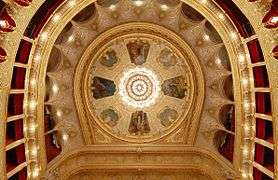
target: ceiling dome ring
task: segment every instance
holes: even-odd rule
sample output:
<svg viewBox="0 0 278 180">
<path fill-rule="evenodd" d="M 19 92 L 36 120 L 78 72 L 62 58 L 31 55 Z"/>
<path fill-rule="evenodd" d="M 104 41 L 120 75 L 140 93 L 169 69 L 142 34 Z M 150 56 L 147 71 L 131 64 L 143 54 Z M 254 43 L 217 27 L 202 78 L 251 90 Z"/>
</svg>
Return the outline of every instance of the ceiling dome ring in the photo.
<svg viewBox="0 0 278 180">
<path fill-rule="evenodd" d="M 92 42 L 83 55 L 77 67 L 74 82 L 74 95 L 81 123 L 90 125 L 90 134 L 84 135 L 87 137 L 94 137 L 95 128 L 100 129 L 116 139 L 120 141 L 142 143 L 156 141 L 168 136 L 177 128 L 187 128 L 185 135 L 186 139 L 185 144 L 193 144 L 197 130 L 199 118 L 202 110 L 205 91 L 204 90 L 205 85 L 202 70 L 195 55 L 188 45 L 177 35 L 173 32 L 161 26 L 150 23 L 127 23 L 115 27 L 105 32 Z M 99 105 L 104 98 L 95 99 L 90 86 L 94 83 L 91 79 L 99 74 L 103 74 L 103 68 L 99 68 L 102 72 L 98 72 L 98 59 L 105 50 L 111 48 L 112 44 L 116 46 L 123 43 L 128 44 L 133 39 L 143 39 L 150 42 L 151 46 L 154 44 L 164 43 L 178 53 L 181 60 L 180 68 L 184 68 L 181 72 L 185 74 L 189 89 L 186 93 L 186 97 L 176 98 L 171 97 L 175 101 L 179 101 L 183 102 L 182 110 L 178 121 L 174 123 L 171 127 L 161 133 L 162 131 L 158 130 L 152 134 L 138 136 L 125 134 L 120 132 L 116 133 L 100 121 L 97 111 L 106 105 Z M 155 109 L 159 109 L 161 102 L 160 97 L 167 97 L 164 92 L 164 96 L 161 89 L 166 83 L 158 83 L 158 81 L 164 81 L 163 77 L 157 68 L 152 63 L 148 62 L 149 58 L 146 63 L 142 65 L 135 65 L 130 62 L 128 66 L 125 64 L 115 69 L 127 69 L 120 72 L 124 72 L 129 73 L 128 69 L 133 72 L 140 71 L 138 77 L 130 76 L 136 81 L 132 83 L 124 82 L 130 80 L 116 70 L 112 70 L 114 75 L 105 75 L 105 78 L 113 80 L 116 87 L 115 92 L 105 101 L 115 105 L 116 103 L 119 109 L 145 108 L 147 112 L 155 111 Z M 137 106 L 133 104 L 133 107 L 125 106 L 125 102 L 119 103 L 123 99 L 119 98 L 114 102 L 113 98 L 120 96 L 121 92 L 124 98 L 123 101 L 128 95 L 130 99 L 142 98 L 142 103 Z M 132 86 L 137 84 L 140 89 L 136 89 Z M 145 107 L 144 101 L 149 104 Z M 147 69 L 154 69 L 153 72 Z M 124 87 L 127 85 L 132 87 Z M 145 91 L 141 93 L 140 90 Z M 89 133 L 85 131 L 83 133 Z"/>
</svg>

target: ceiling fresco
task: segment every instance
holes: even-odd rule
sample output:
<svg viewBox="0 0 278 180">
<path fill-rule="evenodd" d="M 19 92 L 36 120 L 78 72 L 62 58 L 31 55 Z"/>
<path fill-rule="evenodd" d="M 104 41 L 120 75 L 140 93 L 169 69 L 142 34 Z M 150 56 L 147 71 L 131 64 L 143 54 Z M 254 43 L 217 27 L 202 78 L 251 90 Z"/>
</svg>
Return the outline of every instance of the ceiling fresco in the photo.
<svg viewBox="0 0 278 180">
<path fill-rule="evenodd" d="M 277 86 L 272 84 L 274 76 L 268 77 L 268 73 L 273 74 L 277 72 L 278 65 L 269 66 L 270 59 L 275 58 L 277 48 L 264 48 L 275 41 L 259 28 L 272 28 L 276 20 L 268 16 L 255 18 L 260 24 L 244 16 L 252 11 L 250 4 L 267 4 L 261 1 L 253 2 L 210 0 L 96 0 L 40 1 L 36 2 L 19 0 L 14 2 L 7 0 L 4 10 L 0 14 L 0 30 L 7 34 L 0 38 L 4 42 L 11 40 L 10 44 L 17 45 L 13 41 L 20 40 L 18 53 L 14 54 L 13 49 L 0 49 L 0 72 L 7 70 L 0 78 L 0 87 L 11 83 L 9 98 L 2 102 L 7 105 L 6 116 L 7 122 L 4 131 L 0 128 L 0 135 L 5 134 L 6 145 L 0 144 L 0 148 L 5 149 L 6 165 L 3 170 L 0 162 L 0 180 L 3 173 L 6 178 L 63 180 L 70 179 L 163 179 L 167 180 L 182 179 L 218 180 L 244 179 L 267 180 L 276 178 L 276 135 L 274 129 L 277 125 L 274 120 L 276 107 L 272 102 L 273 98 L 272 91 Z M 24 21 L 19 22 L 8 14 L 25 11 L 25 18 L 29 17 L 30 23 L 27 28 Z M 15 56 L 11 79 L 5 78 L 9 73 L 6 59 Z M 50 15 L 47 19 L 40 19 L 36 9 Z M 235 24 L 235 17 L 231 16 L 230 12 L 237 12 L 242 18 Z M 270 8 L 269 14 L 276 7 L 269 2 L 263 9 Z M 6 8 L 14 3 L 25 8 Z M 0 101 L 4 98 L 0 88 Z M 261 41 L 260 36 L 268 37 Z M 262 49 L 257 49 L 262 43 Z M 266 52 L 272 53 L 266 57 Z"/>
<path fill-rule="evenodd" d="M 120 138 L 135 139 L 142 142 L 145 140 L 156 137 L 159 138 L 168 132 L 183 121 L 186 121 L 184 114 L 186 114 L 192 101 L 193 91 L 191 87 L 193 83 L 192 75 L 190 75 L 189 65 L 186 61 L 187 57 L 183 57 L 183 55 L 175 49 L 172 49 L 167 43 L 155 38 L 149 38 L 143 34 L 125 36 L 108 43 L 104 48 L 100 49 L 101 53 L 92 62 L 90 74 L 91 91 L 90 102 L 96 116 L 96 121 L 103 127 Z"/>
</svg>

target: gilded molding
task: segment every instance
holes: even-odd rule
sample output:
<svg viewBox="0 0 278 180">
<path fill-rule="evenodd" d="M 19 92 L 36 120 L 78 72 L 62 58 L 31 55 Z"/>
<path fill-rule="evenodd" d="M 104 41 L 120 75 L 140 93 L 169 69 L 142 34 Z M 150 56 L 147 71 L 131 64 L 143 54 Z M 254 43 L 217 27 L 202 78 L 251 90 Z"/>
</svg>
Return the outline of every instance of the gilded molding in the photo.
<svg viewBox="0 0 278 180">
<path fill-rule="evenodd" d="M 229 178 L 236 179 L 238 178 L 231 166 L 223 160 L 223 158 L 202 149 L 188 146 L 170 146 L 174 151 L 173 153 L 169 153 L 169 146 L 146 146 L 142 147 L 138 145 L 118 146 L 97 146 L 86 146 L 74 151 L 59 159 L 55 159 L 51 164 L 49 170 L 49 174 L 46 174 L 45 178 L 52 179 L 67 179 L 76 173 L 84 167 L 91 169 L 102 169 L 103 171 L 121 169 L 127 169 L 125 168 L 136 170 L 140 169 L 144 170 L 151 169 L 162 170 L 168 167 L 174 170 L 185 169 L 196 167 L 202 175 L 202 170 L 216 179 L 224 179 Z M 202 166 L 204 162 L 206 162 L 206 166 Z"/>
<path fill-rule="evenodd" d="M 262 18 L 264 17 L 268 10 L 265 6 L 269 5 L 266 1 L 264 7 L 261 2 L 257 2 L 253 3 L 245 1 L 237 0 L 233 0 L 241 10 L 247 17 L 254 28 L 259 41 L 263 52 L 268 73 L 270 87 L 272 107 L 272 119 L 274 132 L 274 137 L 273 142 L 275 142 L 274 146 L 275 158 L 275 164 L 274 168 L 275 172 L 274 175 L 274 179 L 277 179 L 278 169 L 278 151 L 277 147 L 278 139 L 278 97 L 278 70 L 277 72 L 278 66 L 278 60 L 274 58 L 272 50 L 278 43 L 278 32 L 277 28 L 275 29 L 266 29 L 262 23 Z"/>
<path fill-rule="evenodd" d="M 9 92 L 8 89 L 0 89 L 0 97 L 1 101 L 0 106 L 0 178 L 2 178 L 6 179 L 6 161 L 5 163 L 6 155 L 5 151 L 6 147 L 5 148 L 6 143 L 5 141 L 6 139 L 6 127 L 7 113 L 7 109 L 6 105 L 8 100 L 8 96 Z"/>
<path fill-rule="evenodd" d="M 90 72 L 95 60 L 96 55 L 103 45 L 103 44 L 112 40 L 118 41 L 122 37 L 132 36 L 136 37 L 140 34 L 145 34 L 143 36 L 150 38 L 155 41 L 161 38 L 183 54 L 183 58 L 186 58 L 186 62 L 189 64 L 188 67 L 191 78 L 194 82 L 190 82 L 193 94 L 192 100 L 188 101 L 190 107 L 184 118 L 186 123 L 179 123 L 175 128 L 176 130 L 178 126 L 185 126 L 187 130 L 182 133 L 185 139 L 184 143 L 192 145 L 194 144 L 199 125 L 199 121 L 204 101 L 204 87 L 205 83 L 204 81 L 201 67 L 197 58 L 193 52 L 187 44 L 173 32 L 156 24 L 134 22 L 132 23 L 128 23 L 117 26 L 107 31 L 96 38 L 91 45 L 87 48 L 78 64 L 78 65 L 75 71 L 74 88 L 75 100 L 82 127 L 91 126 L 91 133 L 85 134 L 89 132 L 83 129 L 84 138 L 94 136 L 95 129 L 93 121 L 96 116 L 90 101 L 91 98 L 89 90 L 88 84 L 81 82 L 89 82 Z M 91 144 L 97 143 L 95 139 L 90 139 Z M 144 139 L 144 143 L 155 140 Z M 140 143 L 140 141 L 133 140 L 137 143 Z M 123 138 L 120 140 L 129 141 Z M 163 139 L 160 134 L 159 139 Z"/>
<path fill-rule="evenodd" d="M 277 30 L 268 30 L 262 26 L 261 20 L 265 13 L 265 11 L 253 11 L 257 6 L 248 2 L 240 0 L 234 0 L 234 1 L 248 17 L 255 29 L 263 50 L 270 80 L 273 114 L 272 120 L 274 124 L 274 129 L 277 130 L 278 126 L 277 120 L 278 116 L 278 78 L 277 73 L 278 65 L 278 61 L 273 58 L 271 51 L 277 43 Z M 26 28 L 31 18 L 43 1 L 34 1 L 29 8 L 18 8 L 12 12 L 14 18 L 17 23 L 17 27 L 14 32 L 2 35 L 2 46 L 4 46 L 8 54 L 7 61 L 0 64 L 1 77 L 0 78 L 0 88 L 8 89 L 11 82 L 12 69 L 14 62 L 14 58 L 21 38 L 23 38 L 23 34 L 22 29 Z M 94 1 L 92 0 L 86 0 L 84 1 L 78 1 L 76 6 L 69 8 L 61 6 L 57 11 L 61 11 L 63 15 L 58 27 L 50 22 L 43 30 L 48 30 L 53 33 L 49 34 L 49 40 L 45 47 L 38 47 L 43 50 L 42 57 L 43 60 L 40 65 L 41 68 L 38 82 L 40 85 L 39 90 L 33 93 L 37 94 L 39 107 L 38 108 L 39 117 L 38 121 L 40 137 L 38 140 L 41 145 L 44 144 L 43 133 L 43 118 L 42 109 L 44 93 L 44 81 L 48 57 L 53 46 L 55 40 L 65 25 L 75 14 Z M 229 52 L 233 71 L 234 82 L 240 82 L 241 74 L 237 61 L 237 42 L 233 42 L 229 36 L 230 30 L 234 30 L 231 24 L 221 23 L 214 13 L 213 7 L 208 8 L 198 2 L 191 0 L 182 0 L 191 5 L 204 14 L 219 31 Z M 1 142 L 6 142 L 5 141 L 5 124 L 7 117 L 6 109 L 7 105 L 8 90 L 0 90 L 0 101 L 2 102 L 0 106 L 0 121 L 2 125 L 0 131 Z M 242 92 L 240 85 L 235 87 L 235 97 L 237 115 L 236 127 L 241 127 L 242 125 L 241 119 L 243 118 Z M 236 135 L 236 139 L 235 154 L 241 154 L 241 148 L 243 136 L 240 128 L 237 128 Z M 234 160 L 236 169 L 240 172 L 240 167 L 241 163 L 240 156 L 236 156 Z M 278 164 L 277 166 L 278 158 L 277 144 L 275 144 L 275 174 L 277 174 Z M 5 164 L 0 164 L 0 177 L 5 177 Z M 45 155 L 42 155 L 42 169 L 46 170 Z M 278 143 L 278 135 L 277 131 L 274 131 L 274 142 Z M 34 41 L 34 47 L 33 52 L 36 53 L 36 46 L 39 46 L 38 39 Z M 3 146 L 6 144 L 5 143 L 1 143 L 1 152 L 5 152 Z M 249 62 L 248 69 L 250 76 L 251 74 L 251 67 Z M 5 159 L 4 153 L 0 155 L 1 160 Z M 34 60 L 34 54 L 31 54 L 30 60 Z M 254 86 L 249 90 L 254 92 Z M 46 153 L 42 148 L 42 154 Z M 239 41 L 245 42 L 244 38 Z M 246 47 L 242 48 L 246 51 Z M 6 72 L 5 75 L 1 73 Z"/>
</svg>

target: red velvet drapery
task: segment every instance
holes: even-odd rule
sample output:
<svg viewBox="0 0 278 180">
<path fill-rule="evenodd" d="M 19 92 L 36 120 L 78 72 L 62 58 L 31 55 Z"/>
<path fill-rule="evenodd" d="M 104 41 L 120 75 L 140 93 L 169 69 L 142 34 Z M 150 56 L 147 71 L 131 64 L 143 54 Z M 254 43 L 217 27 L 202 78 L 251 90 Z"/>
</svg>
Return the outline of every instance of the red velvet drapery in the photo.
<svg viewBox="0 0 278 180">
<path fill-rule="evenodd" d="M 249 50 L 250 56 L 252 63 L 260 62 L 264 61 L 264 56 L 260 45 L 258 40 L 256 38 L 255 40 L 248 42 L 247 45 Z"/>
<path fill-rule="evenodd" d="M 255 34 L 254 30 L 249 21 L 246 17 L 236 5 L 230 0 L 213 0 L 218 4 L 219 4 L 222 9 L 227 13 L 237 28 L 238 32 L 240 33 L 242 37 L 246 38 L 251 36 Z"/>
<path fill-rule="evenodd" d="M 52 1 L 48 0 L 50 1 L 45 1 L 41 6 L 33 17 L 24 33 L 24 35 L 30 38 L 34 39 L 38 36 L 46 22 L 56 9 L 64 0 L 55 0 Z"/>
<path fill-rule="evenodd" d="M 17 52 L 16 58 L 15 61 L 21 63 L 27 64 L 28 62 L 29 57 L 32 46 L 32 43 L 28 42 L 24 40 L 21 40 L 18 51 Z"/>
<path fill-rule="evenodd" d="M 7 162 L 12 162 L 16 164 L 7 164 L 7 170 L 10 170 L 14 167 L 12 166 L 16 166 L 24 162 L 25 160 L 25 149 L 24 145 L 21 145 L 11 150 L 13 152 L 7 154 Z M 10 95 L 9 102 L 9 113 L 13 115 L 22 114 L 23 112 L 23 94 L 18 94 L 20 95 Z M 14 128 L 12 128 L 16 131 L 14 133 L 15 135 L 15 139 L 21 139 L 19 138 L 23 137 L 23 124 L 22 120 L 18 120 L 14 122 Z M 28 177 L 26 177 L 26 173 L 22 172 L 21 172 L 18 174 L 19 180 L 24 180 Z M 13 158 L 13 160 L 9 161 L 9 158 Z M 16 155 L 15 156 L 15 157 L 12 156 Z"/>
</svg>

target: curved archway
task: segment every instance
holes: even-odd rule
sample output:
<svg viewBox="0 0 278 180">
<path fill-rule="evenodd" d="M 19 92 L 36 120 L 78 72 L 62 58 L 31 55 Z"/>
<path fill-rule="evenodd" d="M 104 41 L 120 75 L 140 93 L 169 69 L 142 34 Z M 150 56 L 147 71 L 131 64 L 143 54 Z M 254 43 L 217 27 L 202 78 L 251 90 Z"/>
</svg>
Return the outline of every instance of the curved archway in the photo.
<svg viewBox="0 0 278 180">
<path fill-rule="evenodd" d="M 210 21 L 220 35 L 227 50 L 231 63 L 234 85 L 235 107 L 236 112 L 235 151 L 237 155 L 234 159 L 235 169 L 245 178 L 252 176 L 254 167 L 254 177 L 258 179 L 264 177 L 274 178 L 278 163 L 272 161 L 269 169 L 269 162 L 265 157 L 265 153 L 269 152 L 274 160 L 275 156 L 274 152 L 274 143 L 277 136 L 276 131 L 271 135 L 265 134 L 267 129 L 276 127 L 275 120 L 277 109 L 275 99 L 277 92 L 271 86 L 275 87 L 276 80 L 274 74 L 277 62 L 270 51 L 276 46 L 275 42 L 268 42 L 273 37 L 255 24 L 262 23 L 260 18 L 266 15 L 261 12 L 257 12 L 258 18 L 252 19 L 252 8 L 249 4 L 237 1 L 231 3 L 224 1 L 203 1 L 199 3 L 190 0 L 182 2 L 194 8 Z M 1 46 L 5 52 L 2 56 L 7 60 L 0 64 L 1 73 L 8 69 L 10 70 L 0 78 L 1 96 L 3 100 L 3 114 L 0 119 L 7 122 L 7 132 L 12 132 L 13 127 L 17 128 L 16 132 L 24 134 L 24 138 L 19 136 L 10 142 L 6 140 L 7 144 L 1 144 L 1 148 L 6 150 L 8 156 L 14 153 L 18 159 L 6 162 L 14 165 L 18 168 L 6 171 L 4 170 L 6 165 L 2 167 L 1 176 L 6 177 L 18 176 L 17 172 L 29 172 L 30 176 L 38 176 L 40 172 L 44 172 L 46 167 L 43 122 L 43 110 L 44 92 L 40 86 L 44 81 L 47 65 L 46 60 L 49 56 L 51 47 L 62 30 L 56 27 L 56 23 L 61 21 L 62 27 L 79 12 L 94 1 L 70 1 L 66 3 L 62 1 L 48 2 L 36 2 L 28 3 L 35 13 L 37 7 L 41 7 L 31 21 L 32 14 L 26 16 L 26 23 L 19 24 L 20 14 L 26 13 L 23 8 L 18 14 L 12 14 L 17 26 L 14 30 L 17 34 L 5 33 L 8 40 L 12 39 L 13 43 L 3 42 Z M 203 35 L 202 22 L 194 25 L 185 26 L 184 20 L 181 20 L 175 32 L 186 32 L 194 26 L 199 34 Z M 83 36 L 76 36 L 72 45 L 78 54 L 80 47 L 86 46 Z M 197 44 L 199 48 L 212 46 L 204 37 L 191 44 Z M 103 7 L 108 11 L 113 11 L 111 18 L 119 19 L 121 12 L 117 9 Z M 70 137 L 75 137 L 74 125 L 64 127 Z M 30 164 L 24 162 L 24 157 L 22 149 L 26 149 L 26 159 L 39 158 L 37 162 L 30 160 Z M 172 8 L 167 8 L 163 6 L 159 12 L 164 14 L 171 15 Z M 158 18 L 163 24 L 167 17 L 160 14 Z M 256 162 L 246 165 L 245 161 L 254 158 Z M 31 19 L 30 24 L 22 37 L 25 27 Z M 135 16 L 141 17 L 140 11 L 135 11 Z M 97 25 L 92 25 L 93 30 L 99 30 Z M 219 3 L 220 7 L 225 10 L 226 14 L 215 4 Z M 244 16 L 247 21 L 242 21 L 238 18 Z M 255 128 L 259 133 L 255 139 Z M 216 14 L 211 14 L 208 10 L 213 10 Z M 234 27 L 229 18 L 234 22 L 237 31 Z M 44 18 L 38 19 L 42 13 Z M 194 39 L 186 39 L 191 43 Z M 15 126 L 8 122 L 16 122 Z M 64 139 L 68 140 L 68 136 L 64 135 Z M 27 139 L 31 139 L 32 143 L 28 143 Z M 5 128 L 0 133 L 5 134 Z M 210 133 L 204 132 L 208 137 Z M 267 140 L 273 138 L 274 142 Z M 122 2 L 118 7 L 123 7 Z M 67 89 L 66 85 L 61 89 Z M 31 145 L 35 141 L 36 146 Z M 39 157 L 35 156 L 39 152 Z M 52 13 L 56 14 L 50 17 Z M 254 30 L 251 25 L 254 24 Z M 13 6 L 9 4 L 5 6 Z"/>
</svg>

